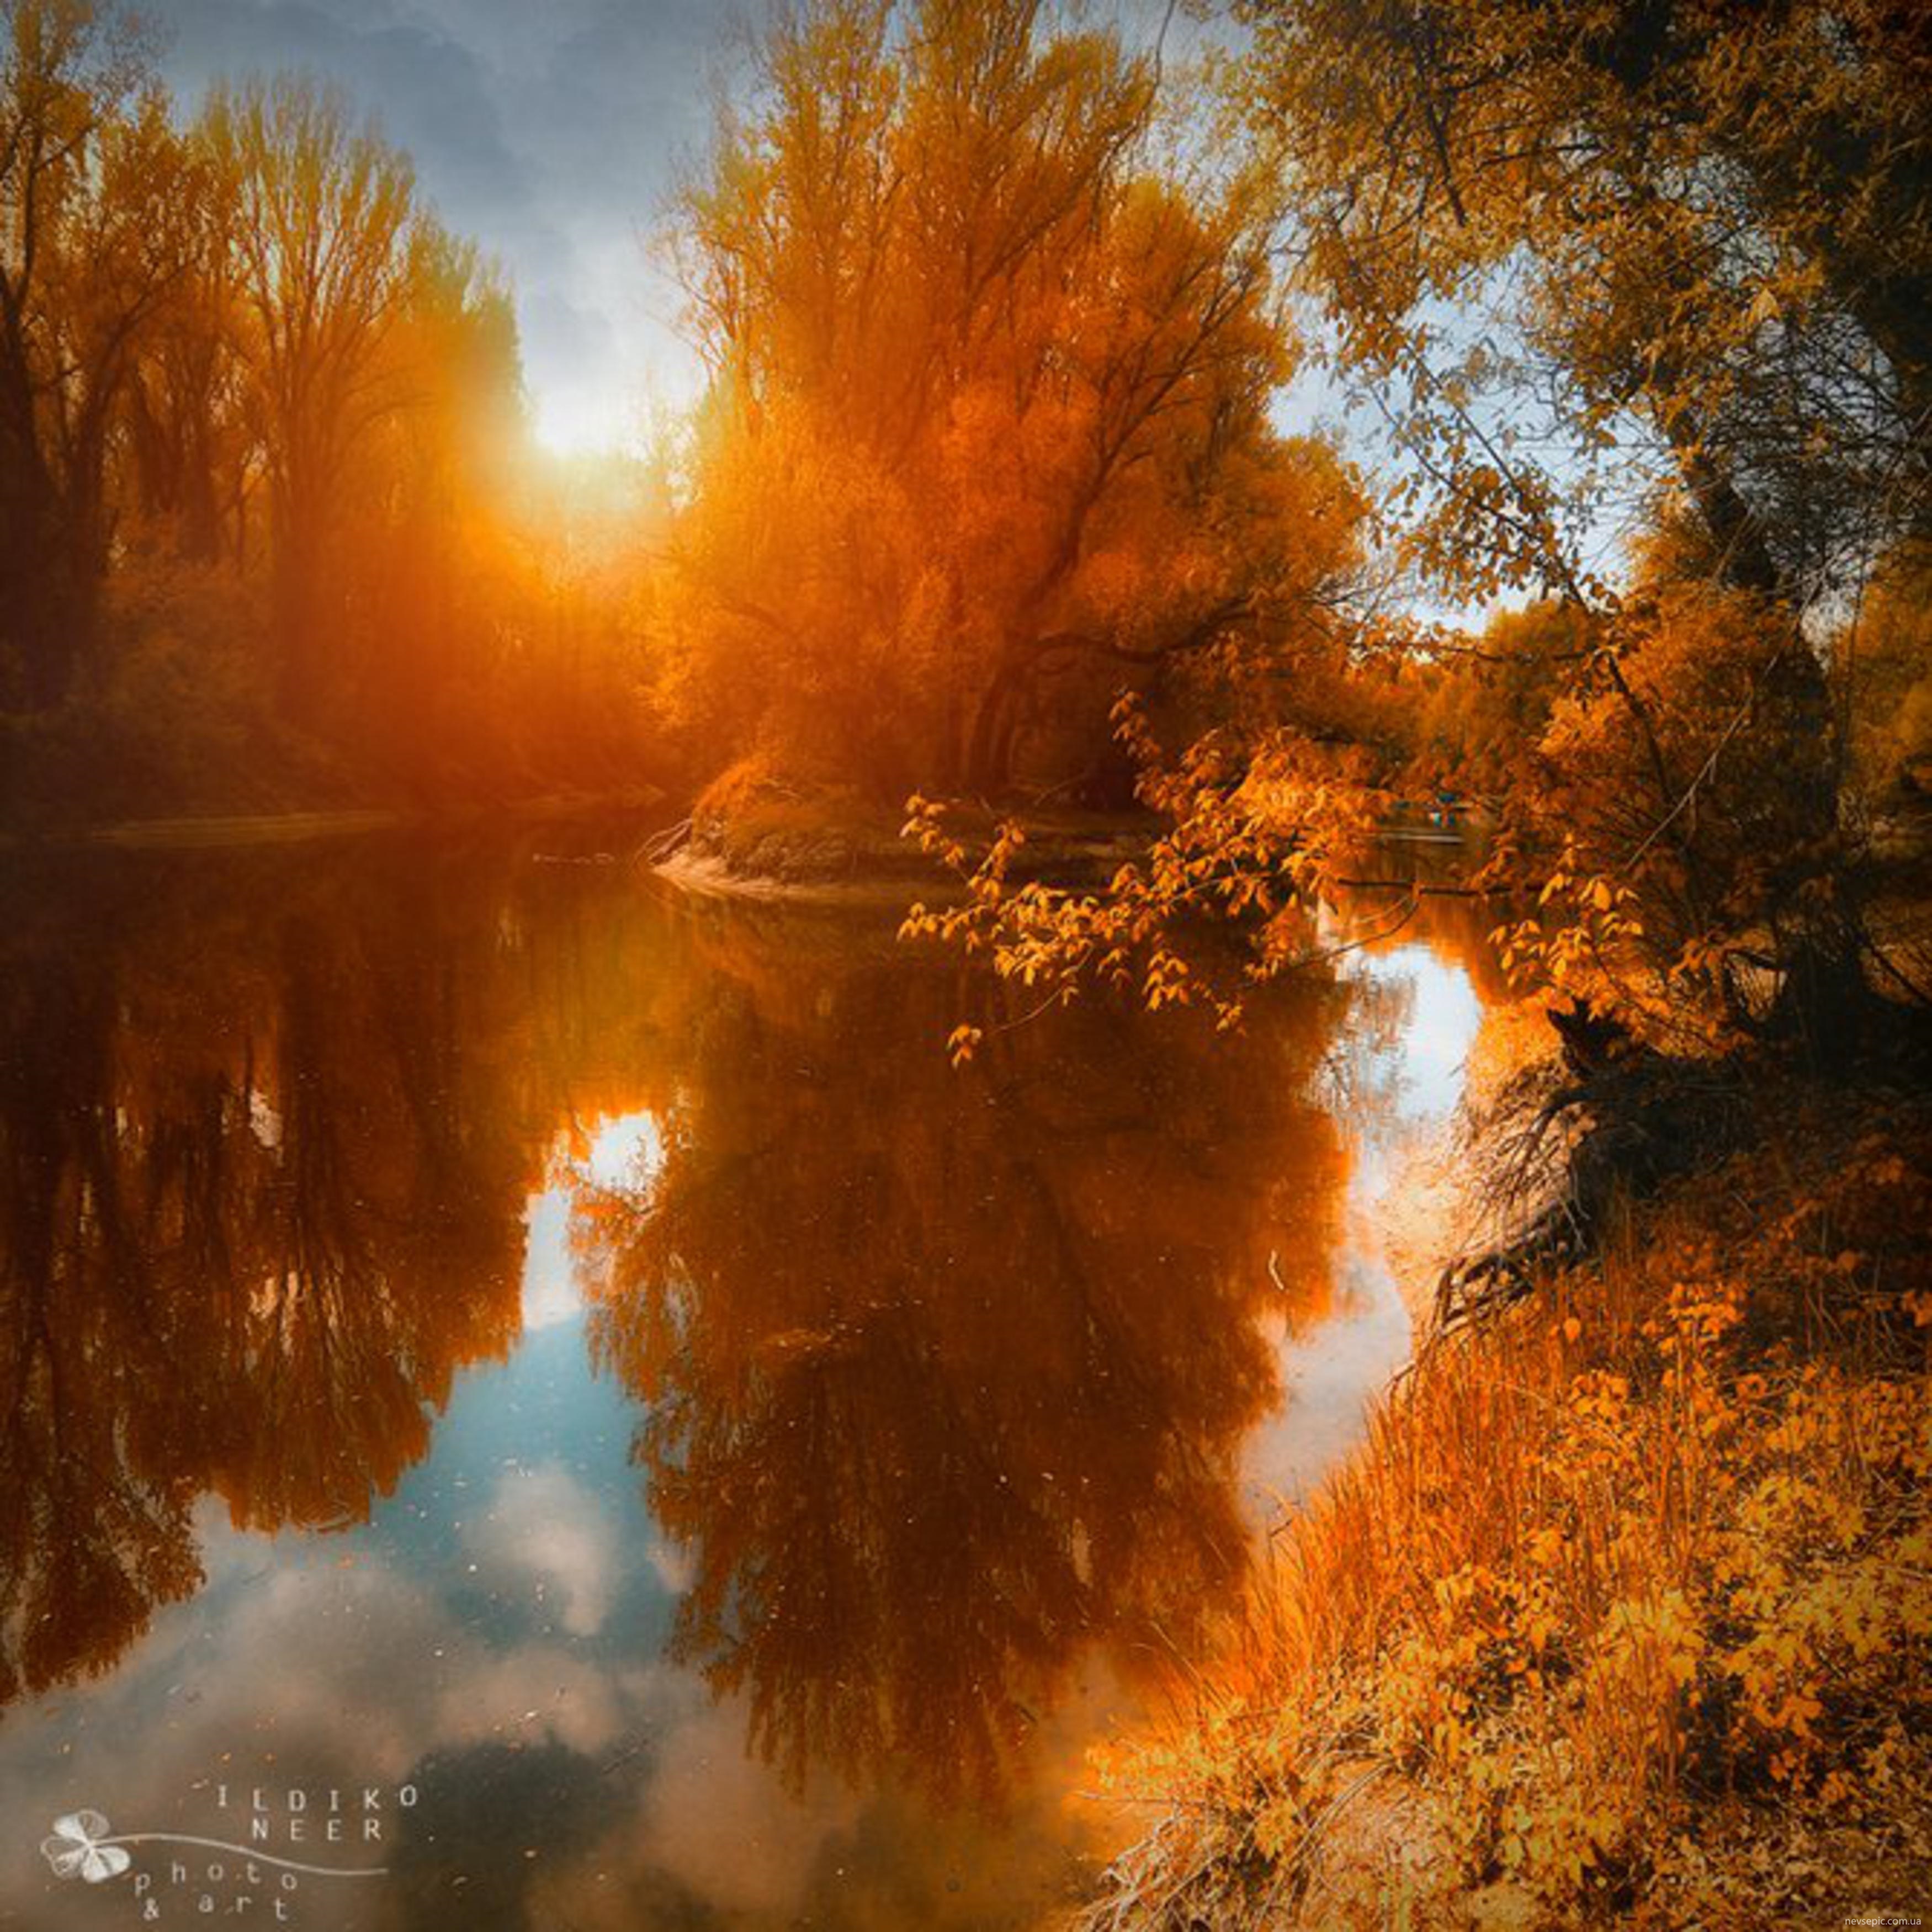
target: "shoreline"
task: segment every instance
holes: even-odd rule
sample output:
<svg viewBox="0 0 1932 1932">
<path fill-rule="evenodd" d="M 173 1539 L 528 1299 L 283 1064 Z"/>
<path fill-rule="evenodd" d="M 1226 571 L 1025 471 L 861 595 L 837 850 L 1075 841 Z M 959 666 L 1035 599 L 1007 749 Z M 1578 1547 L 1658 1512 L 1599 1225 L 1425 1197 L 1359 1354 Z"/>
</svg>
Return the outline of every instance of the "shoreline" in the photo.
<svg viewBox="0 0 1932 1932">
<path fill-rule="evenodd" d="M 1660 1928 L 1700 1922 L 1742 1931 L 1884 1908 L 1932 1880 L 1931 1751 L 1912 1742 L 1924 1606 L 1910 1601 L 1924 1526 L 1925 1316 L 1910 1203 L 1932 1196 L 1932 1112 L 1873 1070 L 1855 1099 L 1793 1081 L 1777 1128 L 1629 1204 L 1597 1252 L 1533 1264 L 1532 1292 L 1432 1340 L 1435 1276 L 1474 1241 L 1496 1238 L 1479 1212 L 1528 1066 L 1499 1083 L 1477 1068 L 1455 1114 L 1400 1154 L 1379 1216 L 1389 1266 L 1417 1327 L 1414 1355 L 1376 1401 L 1366 1436 L 1273 1534 L 1271 1562 L 1166 1725 L 1124 1740 L 1103 1776 L 1103 1800 L 1154 1817 L 1067 1925 L 1092 1932 L 1326 1932 L 1330 1927 L 1526 1927 L 1594 1916 Z M 1699 1481 L 1715 1442 L 1737 1478 L 1694 1523 L 1678 1522 L 1670 1503 Z M 1816 1495 L 1834 1528 L 1823 1535 L 1806 1509 L 1758 1520 L 1769 1498 Z M 1822 1267 L 1803 1231 L 1814 1214 L 1832 1227 Z M 1850 1294 L 1867 1329 L 1844 1322 Z"/>
<path fill-rule="evenodd" d="M 721 854 L 695 852 L 687 844 L 666 858 L 647 865 L 648 877 L 699 899 L 759 904 L 872 908 L 896 903 L 903 904 L 922 892 L 930 898 L 944 891 L 948 882 L 938 874 L 894 876 L 873 870 L 847 878 L 787 878 L 769 873 L 744 873 L 734 869 Z"/>
<path fill-rule="evenodd" d="M 28 832 L 0 828 L 0 853 L 26 854 L 76 850 L 176 850 L 272 847 L 398 833 L 458 833 L 479 828 L 530 829 L 607 818 L 632 818 L 662 810 L 668 794 L 653 786 L 600 796 L 550 794 L 496 805 L 437 808 L 358 806 L 248 813 L 182 813 L 52 826 Z"/>
</svg>

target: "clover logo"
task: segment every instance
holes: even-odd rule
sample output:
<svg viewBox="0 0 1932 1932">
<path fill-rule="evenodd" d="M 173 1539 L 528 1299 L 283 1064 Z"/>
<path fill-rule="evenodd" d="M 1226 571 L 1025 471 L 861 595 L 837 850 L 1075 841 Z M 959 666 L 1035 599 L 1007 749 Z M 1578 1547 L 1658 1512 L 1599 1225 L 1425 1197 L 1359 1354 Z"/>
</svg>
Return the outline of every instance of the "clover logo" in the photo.
<svg viewBox="0 0 1932 1932">
<path fill-rule="evenodd" d="M 89 1884 L 98 1884 L 119 1876 L 130 1867 L 130 1855 L 120 1844 L 109 1840 L 110 1822 L 99 1811 L 87 1809 L 62 1816 L 53 1825 L 52 1835 L 43 1840 L 41 1849 L 56 1875 L 66 1880 L 78 1875 Z"/>
</svg>

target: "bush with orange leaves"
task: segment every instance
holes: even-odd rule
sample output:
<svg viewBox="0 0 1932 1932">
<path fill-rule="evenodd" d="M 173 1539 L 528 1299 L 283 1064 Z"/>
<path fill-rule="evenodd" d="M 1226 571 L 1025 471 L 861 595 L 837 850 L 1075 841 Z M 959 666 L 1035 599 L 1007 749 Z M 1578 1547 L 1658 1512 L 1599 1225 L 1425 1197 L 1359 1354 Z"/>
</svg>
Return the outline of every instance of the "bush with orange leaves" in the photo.
<svg viewBox="0 0 1932 1932">
<path fill-rule="evenodd" d="M 1741 1043 L 1789 1020 L 1814 1024 L 1859 994 L 1868 943 L 1856 902 L 1856 850 L 1836 811 L 1835 740 L 1814 646 L 1789 614 L 1756 596 L 1666 574 L 1643 586 L 1616 619 L 1606 648 L 1556 705 L 1508 808 L 1520 850 L 1506 848 L 1497 869 L 1538 892 L 1538 910 L 1498 934 L 1520 978 L 1578 998 L 1665 1050 L 1701 1053 Z M 1827 961 L 1843 976 L 1836 987 L 1814 981 Z"/>
<path fill-rule="evenodd" d="M 1234 1928 L 1399 1923 L 1553 1923 L 1580 1917 L 1741 1928 L 1921 1898 L 1932 1872 L 1924 1738 L 1932 1714 L 1932 1528 L 1924 1488 L 1932 1460 L 1932 1266 L 1917 1235 L 1932 1208 L 1932 1116 L 1900 1106 L 1849 1128 L 1797 1108 L 1793 1132 L 1630 1219 L 1600 1260 L 1548 1276 L 1538 1296 L 1429 1348 L 1379 1408 L 1367 1444 L 1276 1540 L 1274 1559 L 1178 1724 L 1101 1766 L 1115 1792 L 1168 1806 L 1162 1823 L 1118 1864 L 1090 1927 Z"/>
<path fill-rule="evenodd" d="M 937 939 L 987 957 L 998 976 L 1040 991 L 1042 1010 L 1096 986 L 1132 993 L 1150 1010 L 1198 1004 L 1211 1011 L 1222 1031 L 1240 1024 L 1245 994 L 1256 986 L 1329 956 L 1316 940 L 1312 914 L 1336 897 L 1338 871 L 1372 830 L 1378 798 L 1345 760 L 1286 730 L 1202 734 L 1169 763 L 1154 739 L 1136 698 L 1126 694 L 1112 708 L 1115 733 L 1138 770 L 1138 794 L 1160 824 L 1141 856 L 1126 863 L 1098 890 L 1016 877 L 1025 827 L 1006 820 L 976 849 L 955 832 L 945 805 L 914 794 L 902 833 L 957 882 L 951 904 L 913 904 L 899 929 L 902 940 Z M 1238 971 L 1192 943 L 1204 922 L 1232 922 L 1244 942 Z M 956 1065 L 970 1058 L 979 1030 L 962 1024 L 948 1042 Z"/>
</svg>

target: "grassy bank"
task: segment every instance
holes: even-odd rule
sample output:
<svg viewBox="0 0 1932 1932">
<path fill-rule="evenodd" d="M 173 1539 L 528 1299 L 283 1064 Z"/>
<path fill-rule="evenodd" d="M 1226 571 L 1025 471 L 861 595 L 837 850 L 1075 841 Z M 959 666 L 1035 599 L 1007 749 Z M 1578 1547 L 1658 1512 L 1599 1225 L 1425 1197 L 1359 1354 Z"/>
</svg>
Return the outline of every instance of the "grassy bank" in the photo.
<svg viewBox="0 0 1932 1932">
<path fill-rule="evenodd" d="M 1090 1928 L 1543 1924 L 1586 1920 L 1713 1928 L 1767 1927 L 1923 1909 L 1931 1894 L 1932 1544 L 1924 1485 L 1932 1453 L 1932 1266 L 1923 1238 L 1932 1202 L 1932 1112 L 1904 1092 L 1780 1090 L 1759 1095 L 1772 1136 L 1623 1215 L 1605 1250 L 1589 1263 L 1547 1270 L 1530 1297 L 1430 1348 L 1382 1404 L 1366 1444 L 1275 1540 L 1271 1561 L 1210 1668 L 1183 1688 L 1165 1732 L 1109 1754 L 1102 1782 L 1156 1822 L 1112 1874 Z"/>
</svg>

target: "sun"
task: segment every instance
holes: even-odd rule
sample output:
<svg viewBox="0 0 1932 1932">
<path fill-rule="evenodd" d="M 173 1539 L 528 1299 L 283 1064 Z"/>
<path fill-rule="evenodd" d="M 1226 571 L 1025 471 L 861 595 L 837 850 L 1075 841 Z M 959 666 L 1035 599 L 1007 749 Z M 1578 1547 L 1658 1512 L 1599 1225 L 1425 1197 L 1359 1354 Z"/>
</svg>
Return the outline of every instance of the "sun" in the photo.
<svg viewBox="0 0 1932 1932">
<path fill-rule="evenodd" d="M 538 445 L 554 455 L 569 459 L 614 454 L 629 440 L 626 428 L 626 409 L 608 396 L 575 388 L 536 392 L 532 399 L 532 432 Z"/>
</svg>

